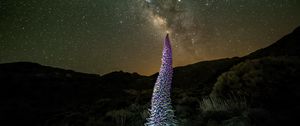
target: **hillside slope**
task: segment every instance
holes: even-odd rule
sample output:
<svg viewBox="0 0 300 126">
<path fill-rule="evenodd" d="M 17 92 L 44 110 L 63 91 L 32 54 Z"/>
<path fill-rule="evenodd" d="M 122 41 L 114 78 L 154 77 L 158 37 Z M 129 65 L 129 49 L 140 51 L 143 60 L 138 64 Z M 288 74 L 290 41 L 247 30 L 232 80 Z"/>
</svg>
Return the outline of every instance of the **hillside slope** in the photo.
<svg viewBox="0 0 300 126">
<path fill-rule="evenodd" d="M 113 72 L 102 76 L 93 74 L 87 74 L 40 65 L 35 63 L 21 62 L 11 63 L 0 64 L 0 98 L 1 102 L 0 107 L 0 123 L 10 126 L 19 125 L 28 125 L 35 126 L 44 125 L 48 126 L 53 125 L 78 125 L 83 126 L 90 122 L 97 123 L 93 125 L 115 125 L 114 120 L 109 113 L 113 113 L 117 110 L 136 105 L 134 110 L 140 112 L 146 110 L 150 99 L 153 85 L 156 78 L 157 74 L 150 76 L 142 76 L 135 73 L 117 72 Z M 195 117 L 187 115 L 195 112 L 199 106 L 197 100 L 210 93 L 218 77 L 223 73 L 230 70 L 234 66 L 240 63 L 248 60 L 271 56 L 300 56 L 300 27 L 288 35 L 271 45 L 267 47 L 254 52 L 244 57 L 227 58 L 223 59 L 201 62 L 185 66 L 174 68 L 173 90 L 174 104 L 177 104 L 176 111 L 180 118 L 193 118 Z M 130 120 L 128 125 L 140 125 L 144 121 L 135 121 L 137 124 L 131 124 Z M 132 118 L 126 117 L 132 120 L 133 116 L 130 110 Z M 138 120 L 143 120 L 143 118 L 139 118 Z M 196 120 L 200 120 L 195 116 Z"/>
</svg>

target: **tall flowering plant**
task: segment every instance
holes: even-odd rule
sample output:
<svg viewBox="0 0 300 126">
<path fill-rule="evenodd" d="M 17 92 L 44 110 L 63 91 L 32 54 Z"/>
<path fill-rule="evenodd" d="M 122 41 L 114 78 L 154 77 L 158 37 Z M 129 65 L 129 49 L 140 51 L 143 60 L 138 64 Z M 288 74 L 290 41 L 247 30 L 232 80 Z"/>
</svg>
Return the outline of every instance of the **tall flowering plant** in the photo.
<svg viewBox="0 0 300 126">
<path fill-rule="evenodd" d="M 172 79 L 173 74 L 172 59 L 172 50 L 168 34 L 165 39 L 164 44 L 162 55 L 162 63 L 160 69 L 160 71 L 158 77 L 154 86 L 151 103 L 150 116 L 147 120 L 147 122 L 144 126 L 176 126 L 176 122 L 173 109 L 172 108 L 170 95 Z"/>
</svg>

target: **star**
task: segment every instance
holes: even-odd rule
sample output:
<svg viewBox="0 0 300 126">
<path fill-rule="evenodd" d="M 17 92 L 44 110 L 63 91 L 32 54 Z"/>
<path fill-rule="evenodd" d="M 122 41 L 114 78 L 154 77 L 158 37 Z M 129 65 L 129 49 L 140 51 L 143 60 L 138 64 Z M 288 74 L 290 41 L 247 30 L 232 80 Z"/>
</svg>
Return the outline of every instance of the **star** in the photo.
<svg viewBox="0 0 300 126">
<path fill-rule="evenodd" d="M 103 74 L 120 70 L 131 72 L 136 72 L 145 75 L 150 75 L 158 71 L 160 61 L 161 41 L 164 36 L 169 33 L 173 48 L 173 67 L 185 65 L 207 60 L 239 56 L 243 56 L 271 44 L 281 37 L 291 32 L 295 27 L 299 26 L 300 18 L 300 8 L 296 5 L 300 5 L 300 1 L 296 0 L 283 1 L 255 0 L 248 1 L 242 0 L 140 0 L 91 1 L 81 0 L 72 1 L 62 0 L 43 1 L 33 0 L 24 2 L 24 0 L 10 0 L 1 2 L 0 39 L 0 63 L 23 61 L 34 62 L 49 66 L 54 66 L 81 72 Z"/>
</svg>

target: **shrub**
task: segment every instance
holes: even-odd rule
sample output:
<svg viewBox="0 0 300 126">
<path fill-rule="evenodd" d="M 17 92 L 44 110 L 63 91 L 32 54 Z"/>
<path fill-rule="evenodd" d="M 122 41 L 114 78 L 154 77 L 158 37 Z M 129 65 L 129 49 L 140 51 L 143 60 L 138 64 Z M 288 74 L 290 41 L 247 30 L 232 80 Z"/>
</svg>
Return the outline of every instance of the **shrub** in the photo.
<svg viewBox="0 0 300 126">
<path fill-rule="evenodd" d="M 258 59 L 243 62 L 235 66 L 229 71 L 221 75 L 216 82 L 210 95 L 218 97 L 229 97 L 233 95 L 236 96 L 246 97 L 250 101 L 252 105 L 258 105 L 261 103 L 273 102 L 280 99 L 285 99 L 290 97 L 294 97 L 293 95 L 297 94 L 299 88 L 297 88 L 298 84 L 298 77 L 296 77 L 300 75 L 300 59 L 293 57 L 268 57 L 264 58 Z"/>
</svg>

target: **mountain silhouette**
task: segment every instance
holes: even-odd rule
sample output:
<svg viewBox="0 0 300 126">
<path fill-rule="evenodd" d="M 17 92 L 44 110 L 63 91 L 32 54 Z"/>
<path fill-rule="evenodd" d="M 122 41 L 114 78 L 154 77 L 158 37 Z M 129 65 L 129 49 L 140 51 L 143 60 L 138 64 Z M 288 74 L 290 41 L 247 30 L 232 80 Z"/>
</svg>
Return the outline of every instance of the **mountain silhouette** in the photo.
<svg viewBox="0 0 300 126">
<path fill-rule="evenodd" d="M 269 56 L 299 56 L 300 54 L 300 42 L 299 44 L 300 36 L 300 27 L 297 27 L 293 32 L 285 36 L 273 44 L 265 48 L 260 49 L 244 57 L 247 58 L 255 58 Z"/>
<path fill-rule="evenodd" d="M 0 125 L 10 126 L 19 125 L 43 126 L 66 125 L 78 126 L 93 125 L 107 125 L 105 126 L 116 125 L 113 117 L 119 117 L 117 112 L 121 113 L 121 117 L 130 121 L 122 123 L 129 125 L 134 125 L 143 124 L 143 118 L 139 118 L 140 122 L 136 121 L 132 124 L 134 115 L 133 110 L 126 114 L 122 111 L 112 111 L 115 110 L 122 110 L 126 107 L 130 106 L 139 105 L 139 110 L 146 110 L 150 101 L 153 86 L 158 73 L 148 76 L 143 76 L 136 73 L 129 73 L 121 71 L 109 73 L 105 75 L 89 74 L 56 68 L 28 62 L 17 62 L 15 63 L 6 63 L 0 64 L 0 98 L 1 102 L 0 107 Z M 173 89 L 174 104 L 189 107 L 176 107 L 177 114 L 181 116 L 181 111 L 191 113 L 199 107 L 198 102 L 202 97 L 210 95 L 219 76 L 232 69 L 232 67 L 244 62 L 265 57 L 288 57 L 298 58 L 300 55 L 300 26 L 291 33 L 285 36 L 273 44 L 265 48 L 260 49 L 243 57 L 226 58 L 222 59 L 201 62 L 189 65 L 174 68 Z M 189 116 L 195 120 L 200 120 L 195 116 Z M 188 115 L 183 115 L 178 118 L 188 117 Z M 299 108 L 292 108 L 296 111 L 299 112 Z M 96 117 L 101 118 L 101 121 L 97 121 Z M 299 89 L 299 86 L 293 88 Z M 294 94 L 298 97 L 300 94 Z"/>
</svg>

